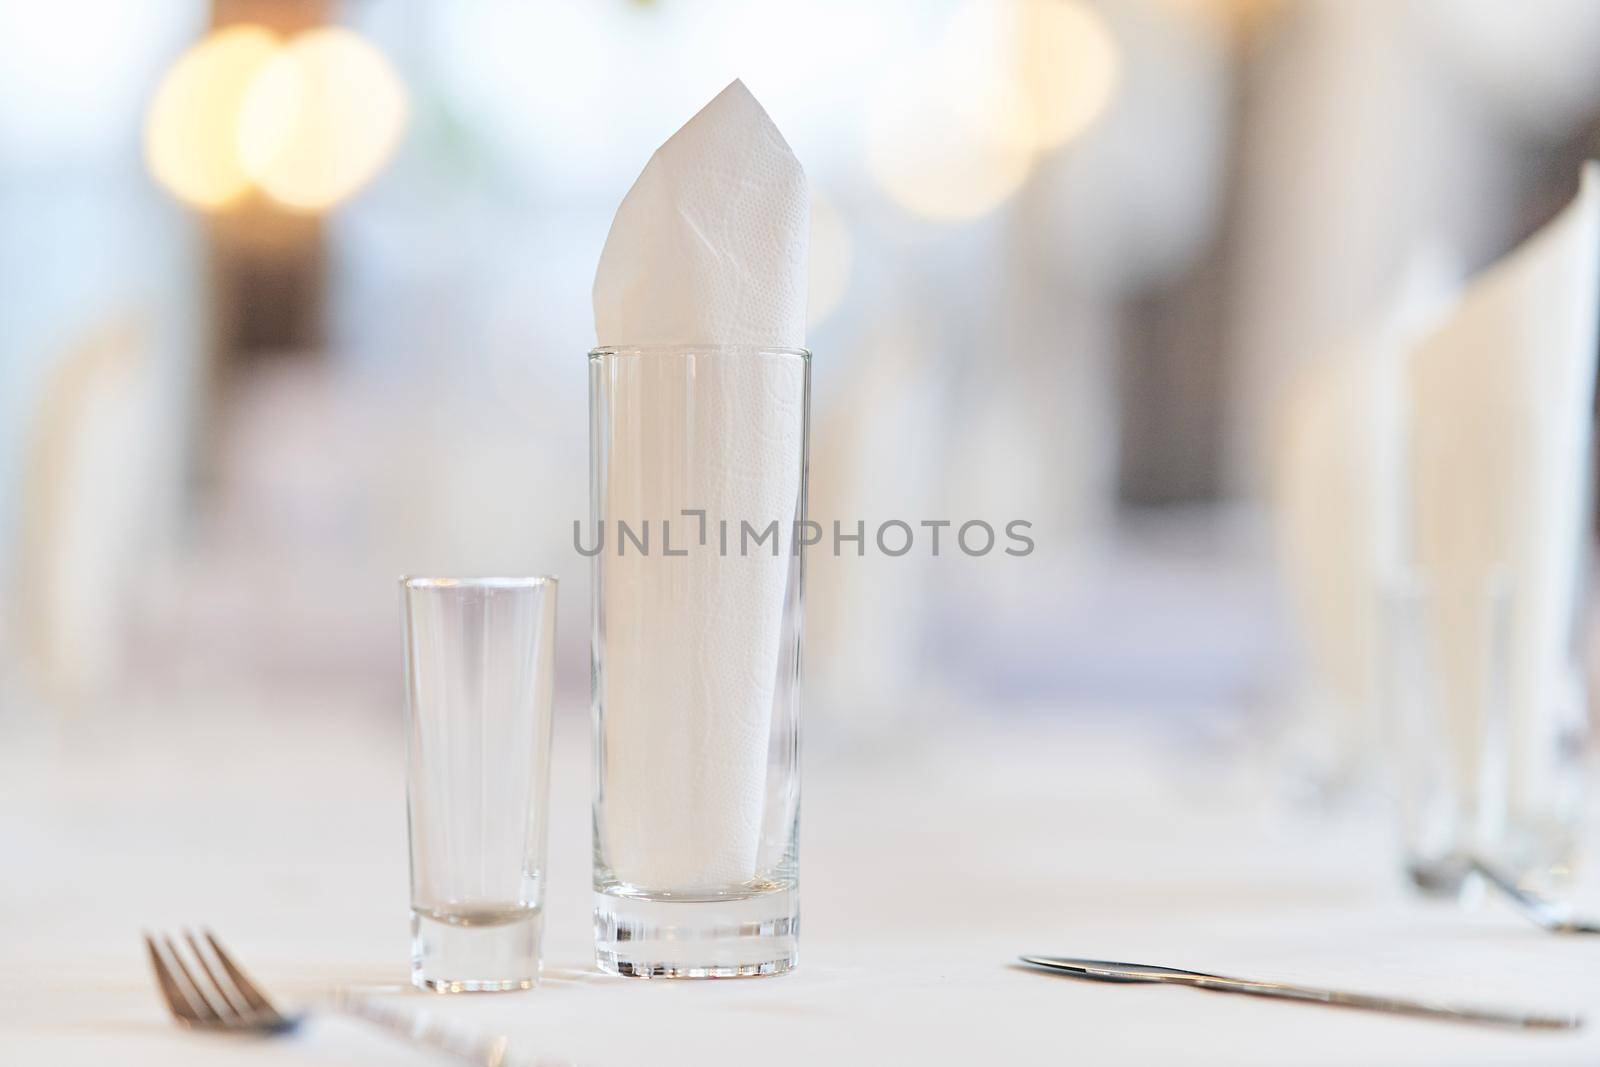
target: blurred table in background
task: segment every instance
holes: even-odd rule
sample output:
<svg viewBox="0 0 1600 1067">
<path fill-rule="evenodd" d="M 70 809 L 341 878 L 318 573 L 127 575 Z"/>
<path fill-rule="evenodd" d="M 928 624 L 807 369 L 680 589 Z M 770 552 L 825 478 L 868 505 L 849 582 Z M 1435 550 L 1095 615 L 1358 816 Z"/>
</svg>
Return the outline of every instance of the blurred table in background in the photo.
<svg viewBox="0 0 1600 1067">
<path fill-rule="evenodd" d="M 239 700 L 126 708 L 114 720 L 63 722 L 14 735 L 0 757 L 0 838 L 7 868 L 0 899 L 0 1061 L 10 1064 L 386 1064 L 438 1062 L 354 1021 L 318 1016 L 293 1038 L 264 1043 L 186 1034 L 170 1023 L 149 980 L 139 930 L 210 924 L 267 987 L 291 1002 L 341 985 L 374 991 L 402 1006 L 512 1036 L 525 1052 L 591 1065 L 737 1059 L 769 1063 L 860 1062 L 1200 1062 L 1577 1063 L 1600 1056 L 1600 1018 L 1578 1035 L 1514 1033 L 1162 988 L 1103 985 L 1025 972 L 1010 962 L 1022 951 L 1083 955 L 1448 998 L 1596 1012 L 1600 992 L 1595 943 L 1551 938 L 1494 906 L 1474 914 L 1421 904 L 1402 893 L 1383 814 L 1293 812 L 1249 759 L 1197 738 L 1162 741 L 1112 716 L 955 721 L 915 742 L 811 745 L 806 758 L 803 966 L 791 977 L 710 983 L 641 982 L 600 976 L 591 965 L 588 917 L 588 725 L 574 706 L 558 719 L 545 983 L 533 993 L 441 998 L 409 991 L 403 781 L 398 713 L 308 702 L 288 707 Z"/>
</svg>

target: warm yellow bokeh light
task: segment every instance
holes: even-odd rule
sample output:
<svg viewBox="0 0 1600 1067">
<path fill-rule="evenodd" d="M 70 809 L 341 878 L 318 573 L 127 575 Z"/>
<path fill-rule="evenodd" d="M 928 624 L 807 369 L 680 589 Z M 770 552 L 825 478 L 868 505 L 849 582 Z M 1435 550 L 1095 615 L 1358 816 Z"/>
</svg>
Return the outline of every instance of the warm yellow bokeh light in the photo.
<svg viewBox="0 0 1600 1067">
<path fill-rule="evenodd" d="M 185 52 L 162 80 L 147 111 L 144 141 L 147 164 L 158 181 L 180 199 L 205 209 L 217 209 L 232 202 L 249 190 L 252 182 L 239 163 L 236 147 L 239 108 L 254 79 L 280 48 L 278 40 L 268 29 L 252 25 L 237 25 L 215 32 Z"/>
<path fill-rule="evenodd" d="M 1115 38 L 1101 16 L 1078 0 L 972 0 L 955 11 L 938 46 L 891 78 L 877 96 L 868 116 L 868 166 L 875 179 L 892 197 L 913 213 L 937 221 L 960 221 L 979 217 L 998 207 L 1024 183 L 1039 154 L 1061 147 L 1088 128 L 1111 104 L 1120 76 L 1120 57 Z"/>
<path fill-rule="evenodd" d="M 325 27 L 297 36 L 268 62 L 254 79 L 243 101 L 236 144 L 238 157 L 246 173 L 272 198 L 292 210 L 324 211 L 357 191 L 375 176 L 396 147 L 406 121 L 405 91 L 388 61 L 358 34 L 340 27 Z"/>
<path fill-rule="evenodd" d="M 977 218 L 995 209 L 1020 187 L 1033 166 L 1033 151 L 998 135 L 992 130 L 976 129 L 955 120 L 944 92 L 946 84 L 936 64 L 906 69 L 883 86 L 868 113 L 867 167 L 875 180 L 890 196 L 912 213 L 934 221 L 957 222 Z"/>
<path fill-rule="evenodd" d="M 950 51 L 970 58 L 966 78 L 970 90 L 954 97 L 964 122 L 974 127 L 989 129 L 1008 142 L 1042 151 L 1059 148 L 1087 129 L 1108 107 L 1120 79 L 1120 54 L 1114 37 L 1101 15 L 1078 0 L 1029 0 L 1001 5 L 979 1 L 958 9 L 948 29 Z"/>
<path fill-rule="evenodd" d="M 814 326 L 823 321 L 837 309 L 847 291 L 853 262 L 853 241 L 843 218 L 828 200 L 814 193 L 810 205 L 809 279 L 807 325 Z"/>
</svg>

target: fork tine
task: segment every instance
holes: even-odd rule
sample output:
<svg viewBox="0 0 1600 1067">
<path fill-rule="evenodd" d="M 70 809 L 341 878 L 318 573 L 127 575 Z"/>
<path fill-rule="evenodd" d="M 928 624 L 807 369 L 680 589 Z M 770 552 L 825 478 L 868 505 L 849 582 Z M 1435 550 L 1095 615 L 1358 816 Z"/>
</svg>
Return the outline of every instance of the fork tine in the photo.
<svg viewBox="0 0 1600 1067">
<path fill-rule="evenodd" d="M 185 928 L 183 935 L 200 967 L 204 972 L 211 985 L 230 1008 L 239 1015 L 250 1015 L 254 1009 L 242 995 L 234 983 L 219 976 L 207 954 L 191 930 Z"/>
<path fill-rule="evenodd" d="M 245 974 L 233 959 L 223 948 L 219 941 L 209 928 L 205 928 L 202 932 L 221 965 L 226 972 L 241 995 L 253 1011 L 283 1018 L 280 1014 L 260 990 Z"/>
<path fill-rule="evenodd" d="M 218 997 L 215 991 L 208 992 L 207 987 L 198 981 L 185 962 L 176 944 L 170 936 L 163 935 L 164 946 L 170 959 L 187 984 L 196 994 L 196 1008 L 205 1007 L 199 1012 L 203 1021 L 228 1025 L 232 1023 L 235 1013 L 231 1005 L 223 998 Z"/>
<path fill-rule="evenodd" d="M 163 960 L 155 942 L 149 934 L 145 933 L 144 938 L 162 997 L 172 1015 L 181 1023 L 189 1024 L 201 1021 L 201 1017 L 197 1014 L 188 997 L 179 986 L 167 965 Z"/>
<path fill-rule="evenodd" d="M 174 1017 L 185 1025 L 204 1025 L 214 1020 L 215 1015 L 203 999 L 197 999 L 193 992 L 180 984 L 153 937 L 146 932 L 144 938 L 163 998 Z"/>
</svg>

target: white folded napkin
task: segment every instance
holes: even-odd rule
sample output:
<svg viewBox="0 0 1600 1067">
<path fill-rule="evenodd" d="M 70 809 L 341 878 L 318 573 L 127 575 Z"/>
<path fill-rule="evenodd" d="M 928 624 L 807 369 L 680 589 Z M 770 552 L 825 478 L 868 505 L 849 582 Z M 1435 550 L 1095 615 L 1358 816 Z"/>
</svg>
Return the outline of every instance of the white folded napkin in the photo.
<svg viewBox="0 0 1600 1067">
<path fill-rule="evenodd" d="M 1386 310 L 1351 340 L 1326 353 L 1296 376 L 1287 390 L 1274 453 L 1272 500 L 1277 559 L 1305 663 L 1302 699 L 1319 712 L 1307 724 L 1332 774 L 1354 773 L 1377 754 L 1385 734 L 1379 716 L 1380 596 L 1410 562 L 1407 369 L 1411 347 L 1452 308 L 1460 288 L 1459 275 L 1439 249 L 1427 249 L 1408 265 Z"/>
<path fill-rule="evenodd" d="M 1508 592 L 1511 604 L 1508 739 L 1512 761 L 1506 769 L 1513 803 L 1550 779 L 1562 717 L 1574 715 L 1571 636 L 1583 593 L 1583 558 L 1589 541 L 1588 482 L 1600 293 L 1600 166 L 1586 163 L 1577 199 L 1539 232 L 1473 282 L 1452 315 L 1413 349 L 1410 368 L 1413 525 L 1417 570 L 1439 597 L 1433 619 L 1443 661 L 1446 707 L 1455 720 L 1458 788 L 1473 789 L 1481 772 L 1486 683 L 1485 598 L 1496 583 Z"/>
<path fill-rule="evenodd" d="M 1275 458 L 1273 498 L 1276 553 L 1305 666 L 1299 696 L 1318 712 L 1308 724 L 1333 773 L 1349 773 L 1371 750 L 1375 719 L 1378 599 L 1384 562 L 1382 548 L 1400 482 L 1388 444 L 1392 427 L 1383 424 L 1399 354 L 1381 332 L 1332 353 L 1299 375 L 1288 390 Z"/>
<path fill-rule="evenodd" d="M 626 398 L 612 427 L 603 515 L 614 540 L 618 520 L 652 526 L 652 554 L 619 554 L 608 540 L 600 607 L 603 619 L 604 797 L 598 831 L 615 874 L 636 887 L 677 890 L 723 887 L 756 878 L 766 803 L 771 722 L 800 479 L 804 376 L 799 360 L 744 355 L 697 357 L 691 370 L 678 360 L 648 357 L 620 362 L 610 387 Z M 647 345 L 800 347 L 804 344 L 808 203 L 805 175 L 772 121 L 740 82 L 733 82 L 655 153 L 617 211 L 593 285 L 597 335 L 602 346 Z M 779 525 L 778 554 L 766 543 L 745 557 L 738 551 L 741 520 L 760 530 L 775 519 Z M 690 548 L 688 558 L 664 557 L 660 540 L 662 520 L 671 520 L 674 549 Z M 698 519 L 681 517 L 684 509 L 704 509 L 708 543 L 700 546 Z M 730 525 L 730 551 L 719 553 L 719 521 Z"/>
<path fill-rule="evenodd" d="M 799 348 L 804 346 L 810 201 L 804 172 L 768 114 L 738 79 L 729 85 L 656 151 L 620 205 L 603 248 L 593 290 L 597 335 L 601 345 L 684 344 L 735 344 Z"/>
</svg>

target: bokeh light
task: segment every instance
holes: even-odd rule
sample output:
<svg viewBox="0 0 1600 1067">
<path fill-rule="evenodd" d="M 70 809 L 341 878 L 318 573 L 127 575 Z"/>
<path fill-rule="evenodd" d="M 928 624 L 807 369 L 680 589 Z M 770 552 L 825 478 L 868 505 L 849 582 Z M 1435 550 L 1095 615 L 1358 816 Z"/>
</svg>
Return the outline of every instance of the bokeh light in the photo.
<svg viewBox="0 0 1600 1067">
<path fill-rule="evenodd" d="M 177 197 L 195 206 L 214 210 L 233 202 L 249 190 L 252 181 L 239 162 L 236 146 L 240 106 L 256 77 L 280 49 L 279 39 L 264 27 L 242 24 L 217 31 L 183 53 L 162 80 L 148 110 L 145 129 L 145 158 L 154 177 Z"/>
<path fill-rule="evenodd" d="M 988 129 L 975 129 L 954 120 L 952 109 L 944 97 L 948 83 L 935 60 L 896 72 L 881 88 L 867 115 L 867 166 L 874 179 L 898 204 L 920 217 L 945 223 L 972 220 L 994 210 L 1019 188 L 1032 168 L 1034 154 Z"/>
<path fill-rule="evenodd" d="M 287 207 L 304 211 L 323 211 L 348 197 L 370 181 L 393 153 L 405 125 L 406 99 L 403 87 L 386 58 L 357 34 L 340 27 L 325 27 L 299 35 L 273 57 L 252 81 L 241 107 L 237 141 L 238 157 L 245 171 L 270 197 Z"/>
<path fill-rule="evenodd" d="M 1077 0 L 1023 0 L 1005 5 L 975 0 L 955 10 L 938 45 L 886 80 L 868 116 L 868 166 L 875 179 L 896 201 L 915 214 L 935 221 L 961 221 L 978 217 L 998 207 L 1026 180 L 1039 154 L 1062 147 L 1090 127 L 1107 110 L 1117 88 L 1121 63 L 1116 40 L 1102 17 Z"/>
<path fill-rule="evenodd" d="M 404 88 L 388 61 L 359 35 L 343 27 L 322 27 L 295 36 L 286 44 L 264 27 L 242 23 L 216 31 L 184 53 L 166 75 L 151 102 L 146 121 L 146 155 L 150 169 L 160 183 L 185 202 L 210 210 L 226 208 L 254 187 L 291 210 L 311 212 L 329 209 L 366 185 L 390 158 L 405 127 L 407 106 Z"/>
<path fill-rule="evenodd" d="M 1029 0 L 1015 4 L 971 3 L 956 11 L 948 28 L 948 49 L 982 68 L 971 72 L 975 92 L 959 94 L 955 100 L 959 113 L 970 126 L 989 128 L 1016 145 L 1047 151 L 1061 147 L 1083 132 L 1106 110 L 1118 85 L 1120 62 L 1116 41 L 1102 16 L 1078 0 Z"/>
</svg>

